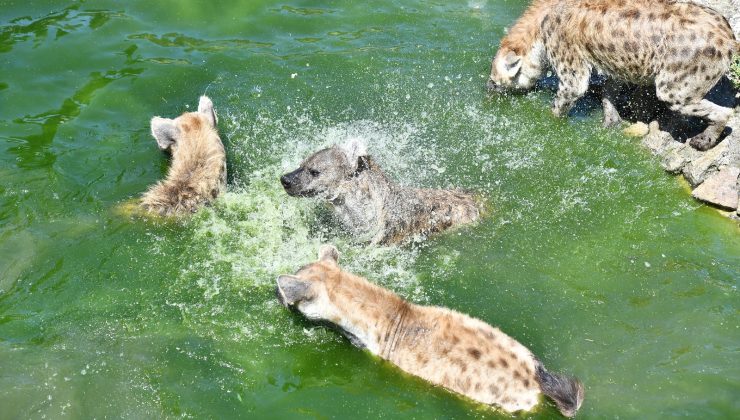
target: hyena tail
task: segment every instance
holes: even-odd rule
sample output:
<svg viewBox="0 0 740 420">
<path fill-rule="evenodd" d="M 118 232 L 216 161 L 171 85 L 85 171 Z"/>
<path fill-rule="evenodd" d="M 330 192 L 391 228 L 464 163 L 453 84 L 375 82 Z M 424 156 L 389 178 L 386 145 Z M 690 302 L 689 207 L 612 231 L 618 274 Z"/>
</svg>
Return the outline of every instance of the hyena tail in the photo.
<svg viewBox="0 0 740 420">
<path fill-rule="evenodd" d="M 560 412 L 567 417 L 573 417 L 582 404 L 584 397 L 584 388 L 582 384 L 578 379 L 564 375 L 554 374 L 547 371 L 541 363 L 538 363 L 536 369 L 536 379 L 540 386 L 542 393 L 554 400 Z"/>
</svg>

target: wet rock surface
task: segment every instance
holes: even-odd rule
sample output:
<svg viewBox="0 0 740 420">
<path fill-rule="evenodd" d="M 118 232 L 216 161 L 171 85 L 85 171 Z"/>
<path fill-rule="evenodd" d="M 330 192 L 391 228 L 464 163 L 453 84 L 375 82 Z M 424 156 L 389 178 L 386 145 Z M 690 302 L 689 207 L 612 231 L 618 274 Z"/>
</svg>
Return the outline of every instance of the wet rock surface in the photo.
<svg viewBox="0 0 740 420">
<path fill-rule="evenodd" d="M 710 177 L 692 192 L 692 196 L 700 200 L 728 210 L 737 210 L 738 206 L 738 188 L 737 181 L 740 174 L 740 168 L 732 167 L 726 167 Z"/>
<path fill-rule="evenodd" d="M 681 128 L 663 121 L 659 118 L 650 122 L 646 135 L 642 139 L 640 143 L 661 159 L 660 163 L 665 170 L 673 174 L 682 175 L 695 190 L 694 198 L 725 209 L 734 210 L 738 209 L 738 175 L 740 175 L 740 105 L 728 122 L 728 130 L 723 140 L 714 147 L 706 151 L 699 151 L 690 146 L 686 140 L 686 135 L 676 134 L 694 130 L 685 127 Z M 624 130 L 628 134 L 645 132 L 645 122 L 639 121 Z M 734 199 L 725 198 L 729 194 L 735 194 Z M 715 195 L 723 198 L 709 198 Z"/>
<path fill-rule="evenodd" d="M 622 90 L 616 106 L 623 119 L 633 123 L 624 129 L 626 134 L 636 137 L 642 137 L 641 143 L 655 155 L 659 157 L 662 167 L 671 174 L 683 175 L 693 189 L 692 196 L 699 200 L 724 210 L 730 210 L 729 215 L 737 218 L 740 214 L 738 193 L 740 189 L 740 100 L 740 94 L 728 78 L 723 77 L 707 95 L 707 99 L 722 106 L 734 108 L 735 112 L 730 119 L 719 143 L 708 151 L 698 151 L 690 146 L 686 140 L 705 130 L 707 123 L 697 118 L 687 118 L 673 112 L 655 96 L 654 87 L 627 86 Z M 740 39 L 740 9 L 737 0 L 697 0 L 692 2 L 712 7 L 727 17 L 738 39 Z"/>
</svg>

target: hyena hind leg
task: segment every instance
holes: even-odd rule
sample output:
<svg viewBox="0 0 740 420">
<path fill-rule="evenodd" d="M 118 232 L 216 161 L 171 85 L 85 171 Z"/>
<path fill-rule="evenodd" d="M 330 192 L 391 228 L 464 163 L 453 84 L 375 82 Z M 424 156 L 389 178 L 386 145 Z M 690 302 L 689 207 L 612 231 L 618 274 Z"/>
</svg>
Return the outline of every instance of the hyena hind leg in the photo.
<svg viewBox="0 0 740 420">
<path fill-rule="evenodd" d="M 552 107 L 553 114 L 558 117 L 566 115 L 576 101 L 584 95 L 588 89 L 590 77 L 590 71 L 586 66 L 573 69 L 564 69 L 558 68 L 557 71 L 559 79 L 559 86 Z"/>
<path fill-rule="evenodd" d="M 714 147 L 718 142 L 720 136 L 733 112 L 731 108 L 723 107 L 707 100 L 702 99 L 721 76 L 721 71 L 714 74 L 708 74 L 704 80 L 696 79 L 690 73 L 680 74 L 676 77 L 670 74 L 661 74 L 656 77 L 656 92 L 658 99 L 669 104 L 671 110 L 684 115 L 698 117 L 708 121 L 709 125 L 704 131 L 688 140 L 689 144 L 697 150 L 704 151 Z M 689 80 L 680 85 L 680 80 Z"/>
<path fill-rule="evenodd" d="M 696 149 L 702 151 L 709 150 L 717 144 L 720 136 L 724 129 L 733 111 L 731 108 L 723 107 L 705 99 L 698 101 L 700 102 L 685 104 L 675 104 L 671 105 L 670 109 L 685 115 L 700 117 L 709 121 L 708 127 L 701 133 L 689 139 L 689 144 Z"/>
</svg>

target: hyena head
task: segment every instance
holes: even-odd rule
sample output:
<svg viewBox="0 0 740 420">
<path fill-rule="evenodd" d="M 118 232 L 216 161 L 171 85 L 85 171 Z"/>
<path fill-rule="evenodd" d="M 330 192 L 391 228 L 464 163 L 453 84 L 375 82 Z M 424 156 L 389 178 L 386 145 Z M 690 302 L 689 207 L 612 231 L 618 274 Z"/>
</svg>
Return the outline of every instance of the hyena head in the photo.
<svg viewBox="0 0 740 420">
<path fill-rule="evenodd" d="M 513 90 L 526 90 L 532 88 L 536 82 L 543 74 L 546 62 L 545 50 L 540 29 L 543 21 L 557 0 L 535 0 L 513 26 L 502 40 L 498 51 L 492 61 L 491 72 L 487 85 L 487 89 L 500 91 Z"/>
<path fill-rule="evenodd" d="M 353 176 L 367 164 L 367 152 L 363 143 L 358 139 L 353 139 L 342 145 L 338 145 L 318 151 L 307 158 L 301 163 L 298 169 L 283 175 L 280 179 L 282 185 L 289 195 L 306 197 L 317 196 L 331 197 L 335 195 L 334 190 L 342 181 Z"/>
<path fill-rule="evenodd" d="M 201 128 L 208 127 L 215 130 L 217 123 L 217 117 L 211 100 L 206 96 L 201 96 L 199 102 L 198 111 L 185 113 L 174 119 L 155 117 L 151 119 L 151 131 L 152 135 L 156 140 L 160 150 L 173 154 L 183 142 L 194 140 L 206 140 L 209 136 L 196 136 L 188 135 L 189 132 L 200 130 Z"/>
<path fill-rule="evenodd" d="M 333 245 L 323 245 L 319 251 L 318 261 L 307 265 L 298 270 L 294 275 L 280 275 L 277 280 L 276 294 L 281 304 L 289 308 L 293 308 L 297 310 L 309 319 L 317 321 L 335 321 L 341 317 L 341 312 L 334 302 L 330 298 L 328 293 L 329 287 L 333 285 L 339 273 L 338 259 L 340 254 Z"/>
<path fill-rule="evenodd" d="M 517 49 L 507 46 L 504 41 L 492 61 L 491 68 L 491 73 L 487 85 L 488 90 L 499 91 L 510 91 L 508 90 L 521 91 L 531 89 L 542 75 L 544 66 L 542 60 L 544 50 L 542 41 L 536 41 L 528 51 L 522 48 Z"/>
</svg>

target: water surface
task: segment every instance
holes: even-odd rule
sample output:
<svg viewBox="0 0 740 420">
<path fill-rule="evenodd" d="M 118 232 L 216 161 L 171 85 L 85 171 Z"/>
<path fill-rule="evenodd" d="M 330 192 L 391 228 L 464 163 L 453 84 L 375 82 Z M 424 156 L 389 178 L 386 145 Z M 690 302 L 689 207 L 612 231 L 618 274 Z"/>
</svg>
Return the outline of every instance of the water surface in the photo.
<svg viewBox="0 0 740 420">
<path fill-rule="evenodd" d="M 740 412 L 739 316 L 740 240 L 737 224 L 692 200 L 676 179 L 665 174 L 638 142 L 600 127 L 600 111 L 582 108 L 565 121 L 549 115 L 550 91 L 519 97 L 490 97 L 483 91 L 491 56 L 505 29 L 525 9 L 526 1 L 504 0 L 449 2 L 419 1 L 338 2 L 198 1 L 39 1 L 0 1 L 0 418 L 185 417 L 322 418 L 504 418 L 508 415 L 429 385 L 352 346 L 334 332 L 312 325 L 276 304 L 273 279 L 313 259 L 321 242 L 338 245 L 344 266 L 416 302 L 452 307 L 497 325 L 531 349 L 550 369 L 578 375 L 587 388 L 581 418 L 737 417 Z M 432 187 L 460 186 L 481 193 L 494 212 L 480 224 L 404 247 L 368 247 L 351 242 L 319 203 L 291 198 L 282 191 L 277 178 L 313 150 L 358 136 L 393 178 L 405 184 Z M 114 208 L 165 175 L 168 163 L 149 134 L 148 120 L 155 115 L 171 117 L 196 107 L 198 96 L 206 91 L 216 105 L 229 158 L 229 193 L 182 225 L 122 218 Z M 558 412 L 546 402 L 523 418 L 552 418 Z"/>
</svg>

